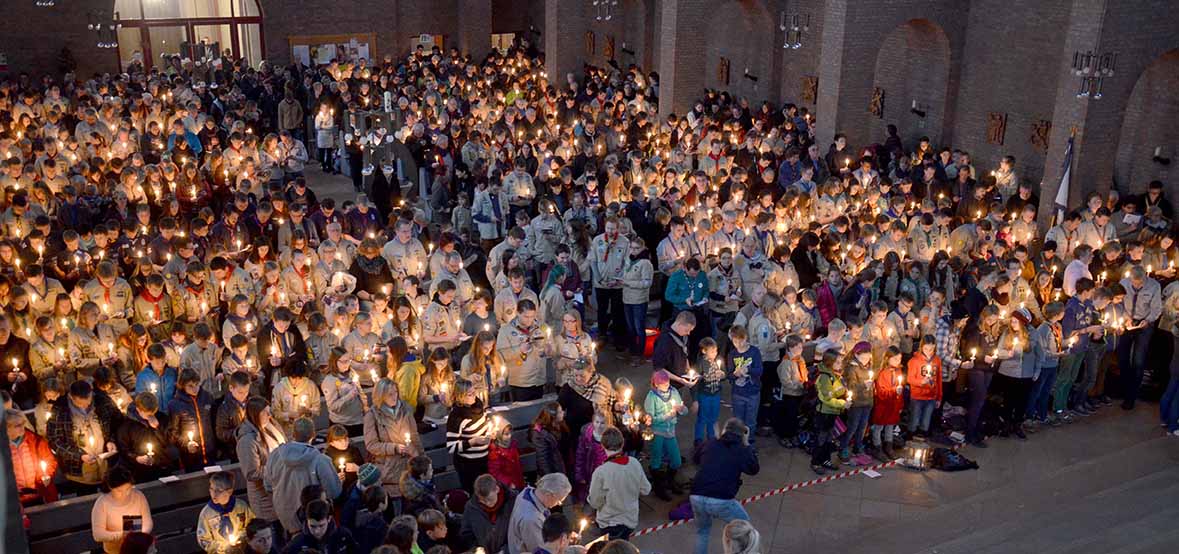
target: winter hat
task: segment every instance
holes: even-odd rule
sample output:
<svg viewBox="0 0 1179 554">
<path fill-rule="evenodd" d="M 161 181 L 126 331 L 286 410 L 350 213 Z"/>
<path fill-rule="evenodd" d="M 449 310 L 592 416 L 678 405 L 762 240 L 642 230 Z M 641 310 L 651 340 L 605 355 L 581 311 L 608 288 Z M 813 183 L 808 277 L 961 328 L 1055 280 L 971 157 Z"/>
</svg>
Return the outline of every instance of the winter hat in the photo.
<svg viewBox="0 0 1179 554">
<path fill-rule="evenodd" d="M 871 352 L 872 346 L 870 342 L 866 341 L 860 341 L 854 345 L 851 352 L 853 356 L 857 355 L 863 352 Z"/>
<path fill-rule="evenodd" d="M 1019 320 L 1025 327 L 1032 321 L 1032 317 L 1029 311 L 1024 308 L 1015 310 L 1012 314 L 1014 318 Z"/>
<path fill-rule="evenodd" d="M 665 370 L 658 370 L 653 374 L 651 379 L 652 385 L 656 386 L 670 383 L 670 378 L 669 373 Z"/>
<path fill-rule="evenodd" d="M 375 465 L 371 463 L 365 463 L 358 469 L 358 484 L 366 488 L 374 486 L 380 482 L 381 474 L 380 469 Z"/>
</svg>

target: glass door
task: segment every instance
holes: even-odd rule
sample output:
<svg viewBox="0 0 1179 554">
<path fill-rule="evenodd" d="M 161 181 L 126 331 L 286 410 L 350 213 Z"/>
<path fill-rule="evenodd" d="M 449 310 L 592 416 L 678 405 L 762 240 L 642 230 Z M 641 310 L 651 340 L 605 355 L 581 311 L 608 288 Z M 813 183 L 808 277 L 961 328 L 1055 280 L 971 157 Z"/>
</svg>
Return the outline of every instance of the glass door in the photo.
<svg viewBox="0 0 1179 554">
<path fill-rule="evenodd" d="M 193 25 L 193 34 L 192 47 L 194 60 L 203 61 L 211 60 L 220 57 L 219 54 L 228 51 L 232 53 L 237 50 L 234 46 L 234 39 L 232 31 L 232 25 L 226 24 L 213 24 L 211 25 Z"/>
<path fill-rule="evenodd" d="M 145 28 L 148 37 L 149 51 L 152 57 L 152 66 L 161 65 L 162 56 L 169 56 L 178 55 L 182 58 L 190 58 L 189 39 L 186 26 L 182 25 L 152 25 Z"/>
</svg>

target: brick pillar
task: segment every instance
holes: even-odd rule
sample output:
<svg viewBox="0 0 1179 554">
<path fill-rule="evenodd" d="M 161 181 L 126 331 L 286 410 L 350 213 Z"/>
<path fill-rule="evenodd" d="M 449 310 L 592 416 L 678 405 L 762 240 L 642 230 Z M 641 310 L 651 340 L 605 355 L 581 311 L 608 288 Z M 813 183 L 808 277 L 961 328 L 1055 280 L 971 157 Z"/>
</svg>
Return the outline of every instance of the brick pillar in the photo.
<svg viewBox="0 0 1179 554">
<path fill-rule="evenodd" d="M 457 46 L 461 52 L 468 54 L 475 60 L 480 60 L 487 55 L 491 47 L 490 41 L 492 12 L 491 0 L 458 0 L 459 27 Z"/>
<path fill-rule="evenodd" d="M 708 32 L 707 27 L 707 9 L 712 3 L 701 0 L 661 0 L 661 25 L 657 46 L 660 50 L 659 65 L 660 85 L 659 112 L 661 119 L 674 112 L 681 115 L 690 109 L 695 101 L 702 95 L 705 79 L 705 70 L 709 65 L 706 58 L 704 33 Z M 737 78 L 740 78 L 740 69 L 736 68 Z"/>
<path fill-rule="evenodd" d="M 585 10 L 588 3 L 577 0 L 545 0 L 544 52 L 545 56 L 545 68 L 550 82 L 562 90 L 566 89 L 566 75 L 572 73 L 580 80 L 582 73 L 582 63 L 585 58 L 584 32 L 588 29 Z M 603 37 L 598 37 L 597 41 L 604 41 Z"/>
<path fill-rule="evenodd" d="M 818 70 L 818 93 L 816 101 L 816 141 L 821 151 L 825 153 L 828 145 L 832 143 L 843 122 L 840 118 L 840 97 L 845 72 L 844 55 L 846 44 L 848 0 L 827 0 L 822 26 L 821 53 Z"/>
<path fill-rule="evenodd" d="M 1062 166 L 1070 133 L 1076 128 L 1073 155 L 1073 169 L 1070 176 L 1070 193 L 1066 208 L 1075 207 L 1083 194 L 1094 188 L 1094 177 L 1081 168 L 1087 158 L 1110 156 L 1108 152 L 1098 152 L 1096 147 L 1086 147 L 1087 124 L 1091 120 L 1090 108 L 1098 108 L 1092 103 L 1104 101 L 1077 97 L 1079 79 L 1073 72 L 1071 65 L 1073 51 L 1099 50 L 1100 46 L 1100 35 L 1105 15 L 1106 0 L 1072 0 L 1064 47 L 1058 69 L 1057 88 L 1049 144 L 1040 191 L 1039 221 L 1042 230 L 1047 229 L 1056 213 L 1054 205 L 1063 172 Z M 1111 133 L 1109 129 L 1095 128 L 1096 134 Z"/>
</svg>

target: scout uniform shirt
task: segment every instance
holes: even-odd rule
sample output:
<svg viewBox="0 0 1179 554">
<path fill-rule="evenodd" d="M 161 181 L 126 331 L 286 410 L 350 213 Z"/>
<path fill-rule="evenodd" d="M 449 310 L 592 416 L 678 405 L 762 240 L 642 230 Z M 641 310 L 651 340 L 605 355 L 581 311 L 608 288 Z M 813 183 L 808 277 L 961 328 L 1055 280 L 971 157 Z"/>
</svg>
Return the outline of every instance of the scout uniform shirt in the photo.
<svg viewBox="0 0 1179 554">
<path fill-rule="evenodd" d="M 509 386 L 530 387 L 541 386 L 546 383 L 546 363 L 544 335 L 539 325 L 535 324 L 529 327 L 521 327 L 516 320 L 512 320 L 509 324 L 502 326 L 497 339 L 497 350 L 502 357 L 507 368 Z"/>
<path fill-rule="evenodd" d="M 110 287 L 103 285 L 99 279 L 95 278 L 87 282 L 83 289 L 84 298 L 98 305 L 102 314 L 108 318 L 105 322 L 111 326 L 118 335 L 124 332 L 129 328 L 128 317 L 132 315 L 133 292 L 127 281 L 120 277 L 116 277 Z"/>
</svg>

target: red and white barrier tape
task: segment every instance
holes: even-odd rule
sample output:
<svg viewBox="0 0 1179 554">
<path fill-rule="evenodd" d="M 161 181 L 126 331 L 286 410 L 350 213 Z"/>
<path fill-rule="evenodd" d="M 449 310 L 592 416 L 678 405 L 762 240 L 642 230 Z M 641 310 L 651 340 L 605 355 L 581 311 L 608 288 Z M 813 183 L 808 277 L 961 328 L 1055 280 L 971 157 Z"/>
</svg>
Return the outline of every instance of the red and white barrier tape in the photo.
<svg viewBox="0 0 1179 554">
<path fill-rule="evenodd" d="M 900 461 L 895 460 L 859 468 L 785 486 L 777 489 L 773 489 L 741 500 L 740 504 L 744 505 L 795 490 L 850 477 L 872 470 L 884 469 L 898 465 Z M 642 536 L 685 524 L 693 519 L 685 519 L 672 521 L 633 532 L 632 537 Z"/>
</svg>

